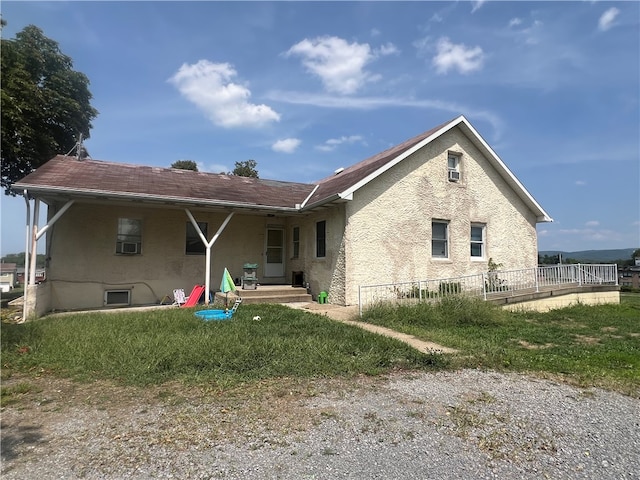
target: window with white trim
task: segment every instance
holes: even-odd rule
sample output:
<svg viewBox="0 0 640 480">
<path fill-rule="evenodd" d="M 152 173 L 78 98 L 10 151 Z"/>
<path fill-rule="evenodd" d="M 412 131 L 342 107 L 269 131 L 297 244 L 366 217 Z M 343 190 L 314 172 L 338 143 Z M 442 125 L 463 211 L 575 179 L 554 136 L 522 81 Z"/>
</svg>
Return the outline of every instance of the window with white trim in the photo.
<svg viewBox="0 0 640 480">
<path fill-rule="evenodd" d="M 470 253 L 471 257 L 476 258 L 484 258 L 485 254 L 485 234 L 486 226 L 483 224 L 471 224 L 470 235 Z"/>
<path fill-rule="evenodd" d="M 461 154 L 454 152 L 448 152 L 448 159 L 447 163 L 448 175 L 448 180 L 452 182 L 458 182 L 460 179 L 460 164 Z"/>
<path fill-rule="evenodd" d="M 185 254 L 190 255 L 202 255 L 206 253 L 206 247 L 195 228 L 191 222 L 186 222 L 186 241 Z M 206 238 L 208 238 L 208 224 L 205 222 L 197 222 L 200 229 Z"/>
<path fill-rule="evenodd" d="M 296 259 L 299 258 L 300 244 L 300 227 L 295 226 L 297 227 L 293 227 L 292 232 L 292 249 L 293 255 L 292 253 L 292 258 Z"/>
<path fill-rule="evenodd" d="M 119 217 L 116 244 L 116 254 L 132 255 L 141 254 L 142 236 L 142 220 L 138 219 L 120 218 Z"/>
<path fill-rule="evenodd" d="M 320 221 L 316 223 L 316 257 L 321 258 L 326 256 L 326 221 Z"/>
<path fill-rule="evenodd" d="M 448 258 L 448 230 L 449 221 L 432 221 L 432 257 L 437 258 Z"/>
</svg>

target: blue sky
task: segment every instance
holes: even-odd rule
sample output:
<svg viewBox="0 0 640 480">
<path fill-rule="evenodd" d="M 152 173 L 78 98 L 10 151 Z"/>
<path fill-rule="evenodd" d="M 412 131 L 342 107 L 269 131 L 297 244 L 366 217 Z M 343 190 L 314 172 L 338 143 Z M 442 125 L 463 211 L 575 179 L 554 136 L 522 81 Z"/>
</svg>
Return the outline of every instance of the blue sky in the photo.
<svg viewBox="0 0 640 480">
<path fill-rule="evenodd" d="M 640 4 L 636 2 L 157 2 L 2 2 L 2 16 L 8 23 L 1 34 L 8 39 L 30 23 L 40 27 L 74 62 L 74 68 L 89 76 L 93 105 L 99 112 L 86 146 L 93 159 L 167 167 L 180 158 L 196 161 L 203 172 L 231 171 L 236 161 L 257 160 L 260 178 L 313 182 L 463 113 L 555 221 L 538 225 L 539 249 L 568 251 L 640 247 Z M 25 200 L 2 196 L 2 254 L 24 251 Z"/>
</svg>

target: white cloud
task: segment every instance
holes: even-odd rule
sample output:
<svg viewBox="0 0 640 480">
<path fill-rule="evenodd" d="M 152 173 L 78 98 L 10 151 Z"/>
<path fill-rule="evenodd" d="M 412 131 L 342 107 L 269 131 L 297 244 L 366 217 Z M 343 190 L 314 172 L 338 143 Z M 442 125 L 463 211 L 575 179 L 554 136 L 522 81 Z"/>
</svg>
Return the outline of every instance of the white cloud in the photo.
<svg viewBox="0 0 640 480">
<path fill-rule="evenodd" d="M 302 57 L 302 62 L 309 72 L 319 77 L 327 91 L 345 95 L 353 94 L 360 89 L 368 82 L 378 80 L 381 76 L 372 74 L 365 70 L 365 66 L 374 60 L 380 55 L 386 55 L 398 52 L 393 44 L 388 44 L 373 52 L 369 44 L 349 43 L 341 38 L 330 36 L 325 36 L 312 39 L 305 39 L 293 46 L 286 52 L 285 56 L 297 55 Z"/>
<path fill-rule="evenodd" d="M 481 120 L 488 122 L 494 129 L 494 139 L 501 137 L 504 127 L 504 123 L 498 115 L 489 110 L 479 110 L 469 105 L 449 101 L 426 99 L 417 99 L 413 97 L 345 97 L 322 94 L 312 94 L 290 91 L 285 92 L 275 90 L 268 93 L 266 97 L 274 101 L 299 105 L 309 105 L 324 108 L 331 108 L 351 110 L 370 110 L 391 107 L 404 107 L 422 109 L 430 109 L 448 112 L 454 115 L 458 115 L 464 111 L 466 118 L 472 118 L 474 122 Z"/>
<path fill-rule="evenodd" d="M 593 220 L 591 221 L 587 221 L 585 224 L 586 227 L 595 227 L 599 226 L 600 222 L 598 221 Z"/>
<path fill-rule="evenodd" d="M 584 241 L 605 241 L 609 242 L 621 240 L 622 236 L 619 232 L 606 229 L 601 230 L 589 227 L 582 229 L 562 229 L 558 231 L 558 235 L 577 237 Z"/>
<path fill-rule="evenodd" d="M 619 9 L 615 8 L 616 7 L 611 7 L 600 16 L 598 23 L 598 29 L 601 31 L 606 31 L 610 29 L 614 24 L 616 18 L 620 13 Z"/>
<path fill-rule="evenodd" d="M 389 42 L 387 44 L 382 46 L 375 50 L 376 53 L 382 56 L 390 55 L 393 54 L 399 54 L 400 52 L 397 47 L 393 44 Z"/>
<path fill-rule="evenodd" d="M 339 145 L 344 144 L 352 144 L 357 142 L 361 142 L 364 144 L 362 136 L 358 135 L 354 135 L 350 136 L 343 136 L 339 138 L 335 139 L 328 139 L 324 144 L 316 146 L 317 150 L 328 152 L 335 150 Z"/>
<path fill-rule="evenodd" d="M 172 76 L 169 80 L 180 92 L 187 99 L 205 113 L 215 125 L 229 128 L 234 127 L 258 127 L 274 121 L 279 121 L 280 115 L 268 106 L 253 104 L 248 101 L 251 93 L 246 87 L 230 81 L 238 74 L 229 63 L 213 63 L 206 60 L 201 60 L 194 64 L 183 64 L 176 74 Z"/>
<path fill-rule="evenodd" d="M 473 5 L 471 13 L 473 13 L 482 7 L 486 0 L 477 0 L 472 2 Z"/>
<path fill-rule="evenodd" d="M 379 36 L 382 33 L 376 28 L 372 28 L 370 32 L 370 35 L 373 37 Z"/>
<path fill-rule="evenodd" d="M 510 28 L 516 26 L 520 25 L 522 22 L 522 20 L 521 19 L 516 17 L 516 18 L 511 19 L 508 25 Z"/>
<path fill-rule="evenodd" d="M 286 139 L 278 140 L 271 147 L 273 151 L 284 153 L 292 153 L 298 148 L 301 143 L 301 140 L 296 138 L 288 138 Z"/>
<path fill-rule="evenodd" d="M 587 183 L 585 181 L 581 180 L 577 180 L 575 183 L 575 185 L 580 186 L 585 186 Z"/>
<path fill-rule="evenodd" d="M 481 69 L 484 58 L 483 50 L 478 46 L 474 47 L 467 47 L 463 44 L 453 44 L 447 37 L 443 37 L 438 40 L 437 50 L 438 52 L 432 61 L 435 66 L 438 73 L 443 74 L 447 73 L 452 69 L 456 69 L 463 74 L 467 74 L 473 71 Z"/>
</svg>

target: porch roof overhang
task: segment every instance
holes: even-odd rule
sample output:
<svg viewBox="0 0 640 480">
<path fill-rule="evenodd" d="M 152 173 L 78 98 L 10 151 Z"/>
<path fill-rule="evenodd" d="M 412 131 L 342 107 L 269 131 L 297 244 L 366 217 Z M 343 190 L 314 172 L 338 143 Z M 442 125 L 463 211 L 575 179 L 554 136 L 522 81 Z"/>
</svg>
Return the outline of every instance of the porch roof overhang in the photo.
<svg viewBox="0 0 640 480">
<path fill-rule="evenodd" d="M 266 214 L 273 213 L 294 214 L 299 212 L 299 208 L 278 206 L 263 205 L 245 202 L 238 202 L 218 200 L 196 199 L 189 197 L 185 197 L 165 195 L 155 195 L 91 189 L 71 189 L 63 187 L 47 187 L 30 185 L 26 183 L 20 183 L 20 190 L 26 191 L 30 198 L 38 198 L 45 203 L 50 204 L 54 202 L 66 202 L 70 200 L 89 202 L 125 203 L 132 202 L 140 204 L 179 209 L 190 208 L 198 208 L 222 210 L 227 211 L 231 210 L 248 213 L 262 213 Z"/>
<path fill-rule="evenodd" d="M 294 214 L 299 211 L 301 203 L 314 191 L 315 185 L 302 183 L 267 180 L 228 175 L 91 160 L 79 160 L 74 157 L 57 156 L 12 186 L 12 190 L 47 203 L 69 201 L 123 203 L 131 202 L 168 208 L 194 208 L 232 210 L 242 213 L 265 213 Z"/>
</svg>

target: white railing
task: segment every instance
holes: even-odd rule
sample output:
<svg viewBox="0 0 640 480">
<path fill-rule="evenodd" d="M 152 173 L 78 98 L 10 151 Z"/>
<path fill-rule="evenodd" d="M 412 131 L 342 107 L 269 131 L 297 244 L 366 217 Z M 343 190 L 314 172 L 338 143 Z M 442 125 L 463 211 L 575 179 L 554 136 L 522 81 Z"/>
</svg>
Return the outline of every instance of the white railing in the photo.
<svg viewBox="0 0 640 480">
<path fill-rule="evenodd" d="M 463 294 L 481 297 L 486 300 L 492 298 L 538 292 L 542 289 L 557 288 L 574 286 L 579 287 L 593 285 L 618 285 L 617 265 L 583 264 L 572 264 L 568 265 L 558 265 L 506 271 L 494 271 L 460 277 L 359 286 L 359 311 L 362 316 L 363 309 L 377 303 L 413 304 L 426 301 L 433 301 L 448 295 Z"/>
</svg>

